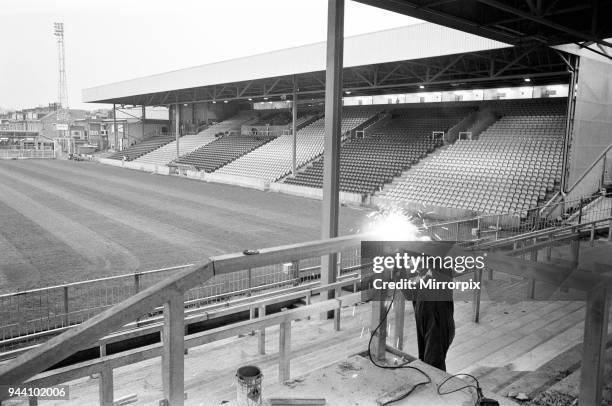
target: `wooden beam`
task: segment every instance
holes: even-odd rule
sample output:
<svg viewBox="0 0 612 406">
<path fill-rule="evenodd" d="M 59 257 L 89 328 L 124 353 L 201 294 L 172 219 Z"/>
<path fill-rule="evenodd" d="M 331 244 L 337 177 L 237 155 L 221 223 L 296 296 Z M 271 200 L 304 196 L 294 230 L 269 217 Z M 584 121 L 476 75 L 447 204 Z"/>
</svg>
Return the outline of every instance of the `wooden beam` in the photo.
<svg viewBox="0 0 612 406">
<path fill-rule="evenodd" d="M 384 318 L 386 311 L 385 303 L 381 298 L 380 292 L 378 296 L 371 301 L 372 310 L 371 317 L 371 325 L 370 330 L 374 337 L 371 348 L 369 350 L 375 360 L 381 361 L 385 359 L 385 355 L 387 332 L 387 322 Z M 374 331 L 379 326 L 380 326 L 375 334 Z"/>
<path fill-rule="evenodd" d="M 265 354 L 265 327 L 264 327 L 258 330 L 258 350 L 259 354 Z M 266 314 L 266 306 L 262 304 L 259 308 L 259 312 L 258 317 L 264 317 Z"/>
<path fill-rule="evenodd" d="M 287 320 L 280 323 L 279 338 L 279 382 L 281 383 L 286 381 L 290 379 L 290 369 L 291 347 L 291 320 Z"/>
<path fill-rule="evenodd" d="M 307 307 L 302 307 L 258 318 L 253 321 L 249 320 L 189 335 L 185 340 L 185 347 L 191 348 L 228 338 L 247 333 L 252 330 L 278 325 L 283 322 L 301 319 L 325 311 L 335 309 L 338 305 L 338 301 L 342 301 L 342 306 L 349 306 L 362 301 L 361 292 L 343 296 L 343 297 L 313 304 Z M 163 355 L 163 344 L 158 343 L 126 351 L 101 358 L 44 372 L 29 380 L 28 384 L 39 386 L 54 386 L 69 381 L 88 376 L 94 373 L 99 373 L 105 364 L 109 364 L 114 369 Z"/>
<path fill-rule="evenodd" d="M 185 348 L 184 335 L 184 300 L 182 292 L 175 292 L 170 299 L 164 305 L 163 351 L 162 358 L 162 378 L 164 395 L 171 406 L 182 406 L 184 402 L 184 352 Z"/>
<path fill-rule="evenodd" d="M 479 319 L 481 300 L 481 289 L 475 289 L 473 292 L 473 315 L 472 319 L 474 323 L 479 323 Z M 474 269 L 474 282 L 482 282 L 483 269 Z"/>
<path fill-rule="evenodd" d="M 114 406 L 114 399 L 113 374 L 113 370 L 109 364 L 105 364 L 102 368 L 101 372 L 99 374 L 99 396 L 100 406 Z"/>
<path fill-rule="evenodd" d="M 393 345 L 399 350 L 403 350 L 404 344 L 404 333 L 405 311 L 405 306 L 406 302 L 403 294 L 401 290 L 396 290 L 394 294 L 395 294 L 394 305 L 395 325 L 394 332 L 394 340 Z"/>
<path fill-rule="evenodd" d="M 602 402 L 602 396 L 604 385 L 604 372 L 606 361 L 605 357 L 606 353 L 606 342 L 608 327 L 611 287 L 603 284 L 598 286 L 587 294 L 587 302 L 584 332 L 582 366 L 580 380 L 579 404 L 582 406 L 599 406 Z"/>
</svg>

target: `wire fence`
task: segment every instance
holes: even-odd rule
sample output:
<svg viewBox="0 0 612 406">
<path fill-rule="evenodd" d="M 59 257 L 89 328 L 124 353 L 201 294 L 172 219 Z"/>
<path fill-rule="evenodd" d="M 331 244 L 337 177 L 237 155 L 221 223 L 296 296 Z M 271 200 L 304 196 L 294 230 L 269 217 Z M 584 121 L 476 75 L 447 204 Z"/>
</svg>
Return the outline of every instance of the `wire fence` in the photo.
<svg viewBox="0 0 612 406">
<path fill-rule="evenodd" d="M 51 159 L 55 158 L 55 151 L 51 149 L 0 149 L 0 159 L 24 159 L 26 158 Z"/>
</svg>

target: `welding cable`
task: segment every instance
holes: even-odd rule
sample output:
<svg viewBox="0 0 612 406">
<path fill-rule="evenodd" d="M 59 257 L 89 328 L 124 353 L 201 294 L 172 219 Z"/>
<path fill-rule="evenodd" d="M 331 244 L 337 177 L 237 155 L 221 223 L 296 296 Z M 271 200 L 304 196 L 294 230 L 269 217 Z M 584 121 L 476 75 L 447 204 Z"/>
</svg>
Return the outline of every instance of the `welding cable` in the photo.
<svg viewBox="0 0 612 406">
<path fill-rule="evenodd" d="M 476 389 L 477 399 L 475 403 L 475 406 L 479 404 L 480 399 L 483 397 L 481 388 L 480 387 L 478 379 L 472 375 L 465 373 L 458 373 L 460 374 L 451 375 L 438 385 L 437 390 L 438 395 L 447 395 L 464 389 L 471 388 Z M 460 376 L 465 376 L 469 377 L 474 380 L 476 385 L 465 385 L 459 388 L 449 391 L 445 392 L 441 392 L 441 387 L 451 379 Z"/>
<path fill-rule="evenodd" d="M 398 397 L 383 404 L 382 406 L 388 405 L 395 402 L 399 401 L 407 397 L 417 389 L 418 387 L 426 385 L 432 382 L 432 381 L 428 374 L 422 370 L 418 368 L 413 366 L 407 365 L 410 361 L 406 361 L 405 363 L 398 365 L 382 365 L 377 363 L 373 358 L 370 350 L 371 346 L 374 336 L 380 329 L 383 324 L 386 323 L 387 317 L 392 307 L 395 295 L 392 298 L 390 303 L 386 310 L 383 318 L 372 332 L 368 344 L 368 356 L 373 365 L 380 368 L 385 369 L 411 369 L 417 371 L 425 377 L 428 381 L 421 382 L 416 384 L 407 392 Z"/>
</svg>

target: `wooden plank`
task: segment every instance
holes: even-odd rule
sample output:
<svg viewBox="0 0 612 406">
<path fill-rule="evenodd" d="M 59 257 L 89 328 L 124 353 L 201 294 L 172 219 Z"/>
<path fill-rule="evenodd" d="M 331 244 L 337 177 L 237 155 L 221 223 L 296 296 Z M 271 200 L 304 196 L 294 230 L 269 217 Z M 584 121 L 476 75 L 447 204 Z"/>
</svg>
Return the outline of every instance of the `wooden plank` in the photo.
<svg viewBox="0 0 612 406">
<path fill-rule="evenodd" d="M 291 320 L 286 320 L 288 321 L 284 321 L 280 324 L 279 339 L 279 382 L 284 382 L 290 379 L 290 370 L 291 348 Z"/>
<path fill-rule="evenodd" d="M 481 289 L 475 289 L 473 292 L 473 315 L 472 319 L 474 323 L 478 323 L 480 319 L 481 294 Z M 475 269 L 474 274 L 474 281 L 477 283 L 482 282 L 482 278 L 483 270 L 481 269 Z"/>
<path fill-rule="evenodd" d="M 162 379 L 164 396 L 172 406 L 179 406 L 183 405 L 184 399 L 184 352 L 185 348 L 184 333 L 184 304 L 183 293 L 175 292 L 172 298 L 164 304 L 163 352 L 162 355 Z"/>
<path fill-rule="evenodd" d="M 113 370 L 108 363 L 107 365 L 104 365 L 99 375 L 99 396 L 100 406 L 114 406 L 114 397 Z"/>
<path fill-rule="evenodd" d="M 326 405 L 326 400 L 323 398 L 271 398 L 267 401 L 270 406 L 322 406 Z"/>
<path fill-rule="evenodd" d="M 394 320 L 395 324 L 394 331 L 394 338 L 393 345 L 399 350 L 403 350 L 404 346 L 404 334 L 405 312 L 405 308 L 406 302 L 403 293 L 399 290 L 395 290 L 394 309 Z"/>
<path fill-rule="evenodd" d="M 341 325 L 341 302 L 339 302 L 339 306 L 335 309 L 334 310 L 334 330 L 336 331 L 340 331 Z M 340 287 L 336 287 L 334 291 L 335 292 L 334 297 L 339 298 L 341 295 L 342 290 Z"/>
<path fill-rule="evenodd" d="M 386 310 L 385 303 L 381 300 L 375 299 L 371 301 L 372 310 L 371 317 L 371 325 L 370 329 L 374 337 L 371 348 L 369 350 L 375 360 L 382 361 L 385 357 L 385 353 L 387 333 L 387 325 L 386 320 L 383 320 L 387 309 Z M 375 333 L 374 332 L 377 327 L 379 327 Z"/>
<path fill-rule="evenodd" d="M 580 385 L 579 404 L 582 406 L 599 406 L 602 401 L 602 395 L 604 384 L 603 379 L 604 377 L 606 340 L 607 336 L 611 288 L 606 285 L 601 285 L 587 293 L 587 306 L 584 330 L 583 351 L 583 359 L 580 380 Z"/>
</svg>

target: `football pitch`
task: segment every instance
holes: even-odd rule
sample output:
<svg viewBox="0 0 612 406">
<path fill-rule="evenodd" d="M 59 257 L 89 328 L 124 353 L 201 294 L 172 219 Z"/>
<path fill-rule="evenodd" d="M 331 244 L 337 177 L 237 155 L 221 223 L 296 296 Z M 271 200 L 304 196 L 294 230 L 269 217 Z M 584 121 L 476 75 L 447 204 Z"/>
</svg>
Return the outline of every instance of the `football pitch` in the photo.
<svg viewBox="0 0 612 406">
<path fill-rule="evenodd" d="M 207 256 L 311 240 L 320 239 L 321 205 L 320 201 L 170 176 L 166 176 L 101 165 L 97 163 L 53 160 L 0 161 L 0 293 L 59 284 L 191 263 Z M 362 209 L 340 207 L 340 235 L 358 232 L 365 220 L 368 212 Z"/>
</svg>

